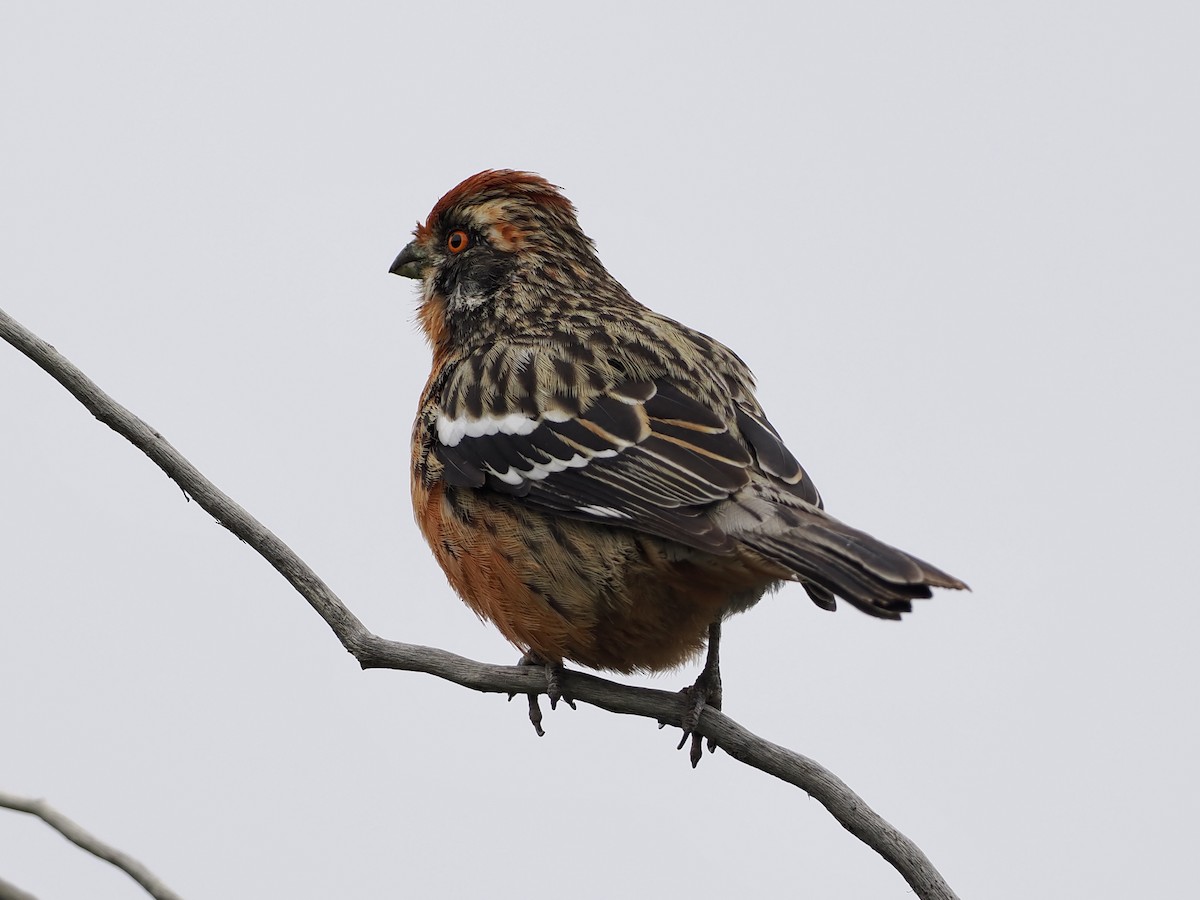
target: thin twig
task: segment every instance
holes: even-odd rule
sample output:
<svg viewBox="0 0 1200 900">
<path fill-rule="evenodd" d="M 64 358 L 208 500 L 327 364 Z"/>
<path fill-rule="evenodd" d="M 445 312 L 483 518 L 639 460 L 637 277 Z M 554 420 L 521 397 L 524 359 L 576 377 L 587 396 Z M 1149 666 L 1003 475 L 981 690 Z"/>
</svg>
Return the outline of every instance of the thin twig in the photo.
<svg viewBox="0 0 1200 900">
<path fill-rule="evenodd" d="M 524 667 L 486 665 L 437 649 L 385 640 L 368 631 L 333 592 L 285 543 L 215 486 L 156 431 L 109 397 L 61 354 L 0 310 L 0 334 L 58 381 L 98 419 L 133 443 L 221 524 L 260 553 L 305 598 L 364 669 L 381 668 L 425 672 L 478 691 L 527 694 L 545 691 L 545 673 Z M 801 788 L 821 803 L 848 830 L 896 867 L 921 900 L 958 900 L 922 850 L 870 808 L 837 777 L 812 760 L 756 736 L 720 712 L 705 707 L 696 730 L 738 760 Z M 680 694 L 623 685 L 580 672 L 565 672 L 562 688 L 571 697 L 615 713 L 640 716 L 678 726 L 685 708 Z"/>
<path fill-rule="evenodd" d="M 0 806 L 35 816 L 60 833 L 68 840 L 97 857 L 110 863 L 125 872 L 157 900 L 181 900 L 180 896 L 166 886 L 142 864 L 127 854 L 106 844 L 42 800 L 24 798 L 0 792 Z"/>
</svg>

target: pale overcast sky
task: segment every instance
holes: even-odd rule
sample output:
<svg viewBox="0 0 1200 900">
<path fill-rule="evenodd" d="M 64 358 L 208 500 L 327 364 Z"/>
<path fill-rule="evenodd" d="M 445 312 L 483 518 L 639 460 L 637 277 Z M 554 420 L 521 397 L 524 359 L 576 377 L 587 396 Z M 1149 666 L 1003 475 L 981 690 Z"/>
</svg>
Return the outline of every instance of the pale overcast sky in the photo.
<svg viewBox="0 0 1200 900">
<path fill-rule="evenodd" d="M 0 8 L 0 305 L 64 353 L 298 551 L 376 633 L 502 663 L 518 654 L 456 600 L 413 525 L 408 498 L 409 428 L 429 356 L 414 327 L 414 285 L 386 273 L 416 219 L 459 180 L 487 166 L 533 169 L 565 188 L 610 270 L 643 302 L 722 339 L 756 370 L 765 407 L 837 515 L 964 577 L 974 593 L 938 596 L 900 624 L 820 611 L 794 586 L 729 624 L 723 649 L 727 712 L 750 729 L 824 763 L 922 848 L 963 898 L 1184 896 L 1195 890 L 1198 733 L 1195 659 L 1200 255 L 1200 8 L 1192 3 L 934 3 L 607 5 L 529 4 L 41 3 Z M 588 708 L 549 714 L 545 739 L 534 737 L 521 706 L 411 674 L 360 671 L 306 604 L 267 565 L 7 344 L 0 361 L 0 790 L 41 797 L 143 862 L 186 898 L 474 896 L 910 898 L 904 880 L 802 793 L 718 754 L 693 773 L 671 732 Z M 29 818 L 0 810 L 0 876 L 42 897 L 134 900 L 141 889 Z M 692 667 L 648 682 L 672 690 L 694 679 Z"/>
</svg>

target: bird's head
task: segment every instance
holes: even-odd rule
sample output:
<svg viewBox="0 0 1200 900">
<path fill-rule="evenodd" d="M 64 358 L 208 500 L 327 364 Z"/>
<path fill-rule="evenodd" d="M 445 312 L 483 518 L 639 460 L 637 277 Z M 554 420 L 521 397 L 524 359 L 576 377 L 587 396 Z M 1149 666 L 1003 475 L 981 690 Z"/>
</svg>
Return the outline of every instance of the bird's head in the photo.
<svg viewBox="0 0 1200 900">
<path fill-rule="evenodd" d="M 536 174 L 509 170 L 485 170 L 463 181 L 437 201 L 424 223 L 417 223 L 413 240 L 398 254 L 389 271 L 422 281 L 421 323 L 436 350 L 442 342 L 461 337 L 464 332 L 489 332 L 498 322 L 547 312 L 536 308 L 567 284 L 577 284 L 603 272 L 592 243 L 580 229 L 573 204 L 554 186 Z"/>
</svg>

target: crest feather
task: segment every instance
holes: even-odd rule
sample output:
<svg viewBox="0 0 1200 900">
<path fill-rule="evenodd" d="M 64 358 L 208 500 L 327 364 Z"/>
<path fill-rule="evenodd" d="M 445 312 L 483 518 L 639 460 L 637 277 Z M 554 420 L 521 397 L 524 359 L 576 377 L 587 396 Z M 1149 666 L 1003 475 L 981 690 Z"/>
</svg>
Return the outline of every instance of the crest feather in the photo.
<svg viewBox="0 0 1200 900">
<path fill-rule="evenodd" d="M 423 239 L 436 230 L 442 216 L 455 207 L 481 204 L 491 200 L 507 198 L 521 198 L 533 204 L 557 210 L 575 218 L 576 210 L 572 203 L 560 192 L 560 188 L 535 173 L 506 169 L 494 170 L 488 169 L 469 177 L 446 193 L 434 206 L 424 224 L 419 223 L 415 232 L 418 239 Z"/>
</svg>

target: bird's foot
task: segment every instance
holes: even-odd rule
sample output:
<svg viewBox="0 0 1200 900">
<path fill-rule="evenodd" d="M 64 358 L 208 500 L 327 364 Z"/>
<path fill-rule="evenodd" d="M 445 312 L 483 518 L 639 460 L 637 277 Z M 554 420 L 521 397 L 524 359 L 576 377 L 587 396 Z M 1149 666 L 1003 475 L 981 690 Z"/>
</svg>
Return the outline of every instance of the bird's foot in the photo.
<svg viewBox="0 0 1200 900">
<path fill-rule="evenodd" d="M 530 651 L 523 655 L 517 664 L 521 666 L 543 667 L 546 680 L 545 692 L 549 698 L 552 710 L 556 708 L 560 699 L 573 709 L 577 708 L 573 699 L 562 691 L 560 680 L 564 669 L 561 663 L 546 662 Z M 542 725 L 543 717 L 539 701 L 540 692 L 528 693 L 529 717 L 538 737 L 544 736 Z M 510 702 L 515 695 L 509 693 Z"/>
<path fill-rule="evenodd" d="M 720 623 L 715 623 L 710 627 L 706 664 L 693 685 L 683 689 L 680 693 L 684 695 L 685 709 L 681 723 L 683 735 L 676 749 L 681 749 L 691 739 L 689 758 L 693 769 L 697 766 L 703 755 L 704 738 L 695 732 L 705 705 L 715 710 L 721 710 L 723 696 L 719 662 Z M 708 747 L 710 754 L 716 751 L 716 741 L 709 737 Z"/>
<path fill-rule="evenodd" d="M 690 739 L 691 745 L 689 757 L 693 769 L 697 766 L 702 757 L 704 738 L 695 732 L 702 713 L 706 705 L 719 712 L 722 707 L 722 689 L 719 668 L 710 670 L 706 667 L 694 684 L 681 690 L 685 701 L 685 709 L 682 719 L 683 734 L 676 749 L 681 749 Z M 715 752 L 716 742 L 710 738 L 708 742 L 709 753 Z"/>
</svg>

